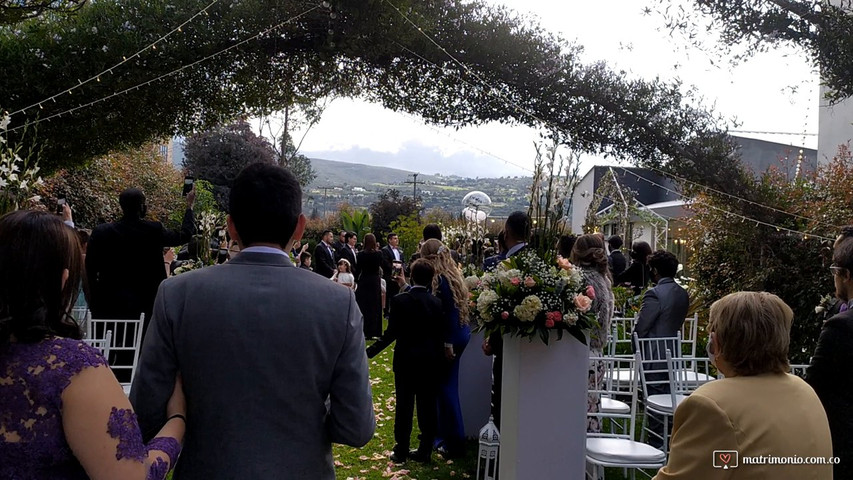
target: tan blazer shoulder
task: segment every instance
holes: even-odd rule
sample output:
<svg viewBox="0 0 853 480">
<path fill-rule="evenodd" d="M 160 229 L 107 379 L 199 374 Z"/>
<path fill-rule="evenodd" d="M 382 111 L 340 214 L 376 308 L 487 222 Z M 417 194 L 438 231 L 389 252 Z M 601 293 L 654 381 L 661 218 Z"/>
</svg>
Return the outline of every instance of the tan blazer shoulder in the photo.
<svg viewBox="0 0 853 480">
<path fill-rule="evenodd" d="M 798 377 L 786 374 L 768 374 L 755 376 L 729 378 L 713 381 L 699 388 L 680 404 L 676 410 L 668 464 L 659 471 L 655 480 L 680 479 L 701 480 L 735 479 L 832 480 L 832 465 L 808 465 L 748 464 L 754 457 L 830 457 L 832 453 L 831 438 L 827 419 L 821 403 L 811 387 Z M 738 452 L 724 455 L 715 461 L 715 452 L 720 450 Z M 723 460 L 728 460 L 729 469 L 722 470 Z"/>
</svg>

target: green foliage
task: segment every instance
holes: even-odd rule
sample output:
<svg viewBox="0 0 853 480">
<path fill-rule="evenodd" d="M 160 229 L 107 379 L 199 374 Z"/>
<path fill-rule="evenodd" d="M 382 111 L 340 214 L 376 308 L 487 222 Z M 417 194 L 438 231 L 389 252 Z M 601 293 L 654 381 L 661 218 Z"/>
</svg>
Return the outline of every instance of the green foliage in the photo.
<svg viewBox="0 0 853 480">
<path fill-rule="evenodd" d="M 842 148 L 838 157 L 809 178 L 799 178 L 792 182 L 782 173 L 770 171 L 751 184 L 750 200 L 801 216 L 796 217 L 722 196 L 705 194 L 699 196 L 693 207 L 697 214 L 688 221 L 689 242 L 691 250 L 690 269 L 696 281 L 696 291 L 707 309 L 712 302 L 729 293 L 746 290 L 771 292 L 779 296 L 795 311 L 791 334 L 790 357 L 797 363 L 807 363 L 813 352 L 823 319 L 815 310 L 822 297 L 835 290 L 827 267 L 831 262 L 832 241 L 819 239 L 810 235 L 820 235 L 832 239 L 837 234 L 835 225 L 853 224 L 853 195 L 849 188 L 853 175 L 853 164 L 848 150 Z M 804 232 L 808 235 L 793 235 L 784 231 L 731 219 L 719 208 L 775 225 Z"/>
<path fill-rule="evenodd" d="M 411 255 L 419 250 L 419 244 L 423 237 L 423 225 L 418 221 L 417 216 L 413 214 L 399 217 L 391 224 L 391 230 L 398 235 L 399 241 L 399 246 L 407 255 Z"/>
<path fill-rule="evenodd" d="M 318 7 L 291 23 L 286 20 L 317 5 L 305 0 L 220 2 L 153 49 L 131 59 L 132 55 L 204 7 L 208 0 L 104 0 L 87 4 L 76 16 L 25 22 L 0 31 L 0 65 L 15 66 L 0 71 L 0 89 L 4 94 L 4 107 L 11 112 L 34 104 L 128 58 L 127 63 L 65 95 L 15 116 L 17 124 L 64 113 L 40 125 L 45 152 L 43 167 L 50 170 L 81 163 L 114 150 L 181 133 L 203 131 L 245 115 L 255 115 L 330 96 L 361 96 L 393 110 L 411 113 L 437 124 L 458 126 L 497 121 L 541 127 L 543 119 L 558 136 L 558 142 L 573 149 L 646 164 L 703 173 L 725 189 L 733 149 L 724 140 L 723 121 L 682 91 L 681 85 L 656 79 L 645 81 L 611 69 L 603 63 L 584 64 L 579 60 L 582 48 L 548 32 L 526 16 L 479 1 L 442 0 L 396 4 L 465 66 L 456 63 L 402 18 L 389 1 L 332 2 L 332 10 Z M 164 75 L 222 50 L 228 45 L 235 48 L 168 76 Z M 236 43 L 278 24 L 274 33 L 244 44 Z M 103 101 L 97 101 L 125 89 L 130 91 Z M 476 85 L 476 78 L 486 79 L 488 85 Z"/>
<path fill-rule="evenodd" d="M 25 1 L 7 0 L 0 0 L 0 26 L 7 25 L 13 25 L 25 20 L 37 18 L 49 15 L 51 16 L 66 15 L 72 14 L 82 7 L 86 4 L 86 0 L 29 0 Z"/>
<path fill-rule="evenodd" d="M 204 180 L 197 180 L 194 185 L 196 197 L 193 209 L 197 216 L 203 213 L 215 213 L 220 212 L 218 205 L 214 197 L 213 190 L 213 185 Z M 169 216 L 167 227 L 178 229 L 180 227 L 184 214 L 184 210 L 175 210 Z"/>
<path fill-rule="evenodd" d="M 293 143 L 289 134 L 285 134 L 285 148 L 283 153 L 280 157 L 280 164 L 291 171 L 297 179 L 302 187 L 304 187 L 311 183 L 317 176 L 316 172 L 312 167 L 310 159 L 304 155 L 297 152 L 296 147 Z"/>
<path fill-rule="evenodd" d="M 99 224 L 119 219 L 122 215 L 118 200 L 119 194 L 127 188 L 138 187 L 145 193 L 149 218 L 167 222 L 175 211 L 181 217 L 186 206 L 181 196 L 182 178 L 180 173 L 162 158 L 152 145 L 143 148 L 109 154 L 95 159 L 85 166 L 59 171 L 45 181 L 40 193 L 44 206 L 50 209 L 56 208 L 56 198 L 64 197 L 73 211 L 75 223 L 81 227 L 91 228 Z"/>
<path fill-rule="evenodd" d="M 379 238 L 384 238 L 384 235 L 392 232 L 391 226 L 398 218 L 416 215 L 419 209 L 415 200 L 410 197 L 404 196 L 401 197 L 398 190 L 392 189 L 379 196 L 378 200 L 369 206 L 369 211 L 372 218 L 372 225 L 374 234 Z"/>
<path fill-rule="evenodd" d="M 239 172 L 250 163 L 274 163 L 274 152 L 268 141 L 254 133 L 247 122 L 241 121 L 236 123 L 224 126 L 188 137 L 185 143 L 185 157 L 183 165 L 187 171 L 199 179 L 208 181 L 213 187 L 213 193 L 220 210 L 227 211 L 230 189 Z"/>
<path fill-rule="evenodd" d="M 363 236 L 371 232 L 371 221 L 369 211 L 362 209 L 341 209 L 340 216 L 341 223 L 344 230 L 355 233 L 358 237 L 359 240 L 363 240 Z"/>
</svg>

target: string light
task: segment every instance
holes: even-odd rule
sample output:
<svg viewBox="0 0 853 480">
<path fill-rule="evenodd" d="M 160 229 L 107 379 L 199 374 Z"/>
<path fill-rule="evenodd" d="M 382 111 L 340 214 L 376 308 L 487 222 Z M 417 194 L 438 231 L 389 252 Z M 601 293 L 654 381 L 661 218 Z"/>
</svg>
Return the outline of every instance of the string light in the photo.
<svg viewBox="0 0 853 480">
<path fill-rule="evenodd" d="M 678 196 L 692 203 L 699 203 L 725 214 L 727 218 L 733 217 L 740 218 L 742 224 L 746 221 L 754 222 L 756 226 L 763 225 L 768 227 L 775 228 L 779 231 L 785 231 L 792 234 L 798 235 L 802 235 L 805 241 L 810 237 L 822 240 L 833 241 L 836 239 L 829 237 L 811 234 L 766 222 L 732 212 L 716 206 L 704 201 L 689 197 L 679 192 L 645 178 L 640 177 L 637 173 L 631 171 L 623 167 L 616 167 L 621 169 L 626 173 L 630 174 L 643 179 L 652 185 Z"/>
<path fill-rule="evenodd" d="M 53 118 L 58 118 L 65 114 L 71 113 L 109 99 L 135 90 L 176 74 L 247 43 L 300 18 L 320 7 L 314 6 L 305 11 L 294 16 L 255 35 L 193 62 L 178 68 L 172 71 L 142 83 L 111 94 L 106 96 L 53 115 L 28 122 L 13 128 L 9 128 L 6 132 L 13 132 L 44 121 L 48 121 Z"/>
<path fill-rule="evenodd" d="M 156 50 L 156 45 L 161 42 L 165 41 L 169 36 L 176 32 L 180 32 L 181 27 L 186 25 L 191 22 L 201 14 L 207 13 L 207 9 L 209 9 L 220 0 L 213 0 L 211 3 L 182 23 L 178 27 L 173 29 L 150 44 L 128 57 L 122 55 L 122 61 L 103 71 L 90 77 L 84 81 L 78 80 L 78 84 L 52 96 L 13 112 L 8 115 L 11 117 L 27 111 L 37 106 L 41 108 L 41 104 L 49 100 L 55 101 L 55 98 L 66 93 L 70 94 L 76 89 L 95 80 L 100 81 L 99 77 L 107 72 L 112 73 L 112 69 L 120 66 L 132 59 L 136 58 L 149 49 Z"/>
</svg>

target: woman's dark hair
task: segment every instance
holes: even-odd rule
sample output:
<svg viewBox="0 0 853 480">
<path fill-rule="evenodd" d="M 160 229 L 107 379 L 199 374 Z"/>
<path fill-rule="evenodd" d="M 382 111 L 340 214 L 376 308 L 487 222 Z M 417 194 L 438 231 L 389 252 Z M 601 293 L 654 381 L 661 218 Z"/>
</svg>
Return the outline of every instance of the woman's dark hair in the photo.
<svg viewBox="0 0 853 480">
<path fill-rule="evenodd" d="M 631 258 L 636 261 L 643 263 L 646 263 L 648 256 L 652 254 L 652 249 L 648 243 L 644 241 L 639 241 L 637 242 L 633 242 L 632 249 L 630 253 Z"/>
<path fill-rule="evenodd" d="M 376 237 L 371 233 L 367 233 L 364 238 L 364 244 L 363 251 L 373 251 L 377 250 L 377 246 Z"/>
<path fill-rule="evenodd" d="M 570 258 L 573 247 L 577 239 L 575 235 L 568 234 L 570 235 L 561 235 L 558 242 L 558 252 L 560 256 L 567 259 Z"/>
<path fill-rule="evenodd" d="M 234 181 L 229 200 L 229 212 L 243 245 L 247 247 L 257 243 L 269 243 L 285 247 L 289 242 L 296 228 L 302 207 L 302 191 L 298 182 L 291 172 L 277 165 L 265 163 L 253 163 L 243 169 Z"/>
<path fill-rule="evenodd" d="M 64 224 L 60 218 L 47 212 L 21 210 L 0 218 L 0 344 L 8 342 L 13 335 L 18 342 L 33 343 L 52 335 L 80 340 L 82 334 L 80 328 L 69 313 L 78 293 L 83 272 L 82 252 L 76 232 Z M 63 287 L 62 278 L 65 268 L 70 273 Z"/>
<path fill-rule="evenodd" d="M 571 254 L 570 261 L 579 266 L 597 271 L 604 276 L 612 279 L 610 272 L 608 260 L 603 240 L 600 235 L 592 234 L 584 234 L 576 239 Z"/>
</svg>

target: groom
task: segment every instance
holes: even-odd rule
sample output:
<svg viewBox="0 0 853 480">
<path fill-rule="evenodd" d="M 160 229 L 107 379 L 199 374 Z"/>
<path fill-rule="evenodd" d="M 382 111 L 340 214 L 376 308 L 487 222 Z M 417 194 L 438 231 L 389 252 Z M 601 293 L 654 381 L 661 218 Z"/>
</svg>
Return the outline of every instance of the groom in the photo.
<svg viewBox="0 0 853 480">
<path fill-rule="evenodd" d="M 238 176 L 230 193 L 228 231 L 240 246 L 240 253 L 227 263 L 186 273 L 163 281 L 157 295 L 152 322 L 141 352 L 139 369 L 130 396 L 146 440 L 155 434 L 165 421 L 166 406 L 180 371 L 188 408 L 186 437 L 174 479 L 335 479 L 331 442 L 361 447 L 373 437 L 375 423 L 361 315 L 352 291 L 292 264 L 286 252 L 302 235 L 307 221 L 301 213 L 301 188 L 292 174 L 280 166 L 258 163 L 246 167 Z"/>
</svg>

